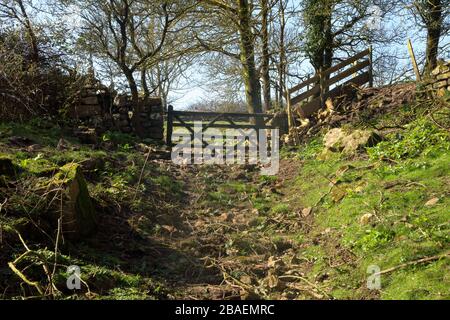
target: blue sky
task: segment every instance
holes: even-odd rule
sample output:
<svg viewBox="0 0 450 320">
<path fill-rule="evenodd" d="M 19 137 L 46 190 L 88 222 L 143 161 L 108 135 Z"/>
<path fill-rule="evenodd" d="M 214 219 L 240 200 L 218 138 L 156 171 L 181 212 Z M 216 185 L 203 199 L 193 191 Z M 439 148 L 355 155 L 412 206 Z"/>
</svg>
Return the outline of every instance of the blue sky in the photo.
<svg viewBox="0 0 450 320">
<path fill-rule="evenodd" d="M 402 73 L 407 70 L 405 76 L 410 77 L 414 77 L 412 70 L 412 66 L 407 47 L 407 40 L 411 39 L 418 60 L 421 68 L 423 65 L 423 59 L 425 48 L 425 32 L 420 30 L 415 24 L 411 15 L 404 11 L 403 16 L 394 18 L 394 20 L 388 19 L 381 20 L 381 25 L 388 29 L 394 29 L 398 26 L 408 26 L 406 35 L 404 39 L 403 43 L 392 44 L 388 49 L 397 52 L 398 58 L 397 63 L 398 72 Z M 210 89 L 207 84 L 204 73 L 202 73 L 202 69 L 197 65 L 193 65 L 188 72 L 195 75 L 195 81 L 191 81 L 192 85 L 187 84 L 188 89 L 172 92 L 171 98 L 174 99 L 173 104 L 177 109 L 182 109 L 196 102 L 206 99 L 210 99 L 214 94 Z M 385 45 L 380 45 L 374 44 L 375 56 L 386 51 Z M 450 60 L 450 46 L 447 46 L 447 52 L 440 51 L 440 57 L 447 60 Z M 450 34 L 442 35 L 441 45 L 449 44 L 450 38 Z M 308 73 L 305 71 L 310 68 L 309 62 L 301 66 L 300 72 Z M 289 86 L 295 85 L 295 82 L 290 81 Z M 206 82 L 202 86 L 201 82 Z"/>
<path fill-rule="evenodd" d="M 203 100 L 207 100 L 217 96 L 217 92 L 213 92 L 211 84 L 213 79 L 209 79 L 206 71 L 204 67 L 198 63 L 194 63 L 185 73 L 186 77 L 180 79 L 177 87 L 173 88 L 169 96 L 172 104 L 178 109 L 183 109 L 190 105 Z M 388 49 L 397 51 L 400 58 L 397 67 L 405 69 L 411 69 L 411 65 L 407 49 L 406 42 L 408 38 L 412 39 L 415 50 L 419 59 L 423 56 L 425 45 L 425 36 L 424 32 L 419 32 L 411 16 L 406 15 L 393 21 L 382 21 L 381 23 L 388 28 L 394 28 L 398 25 L 403 26 L 408 24 L 409 28 L 403 44 L 397 44 L 393 45 Z M 72 7 L 69 11 L 73 13 L 68 17 L 74 26 L 79 26 L 80 20 L 76 11 L 76 7 Z M 304 74 L 311 67 L 306 63 L 300 67 L 299 72 Z M 442 37 L 441 44 L 448 44 L 450 37 L 448 34 Z M 441 58 L 450 59 L 450 52 L 441 52 Z M 381 46 L 375 46 L 375 52 L 382 52 L 386 49 Z M 35 4 L 41 4 L 48 0 L 34 0 Z M 292 27 L 295 21 L 288 21 L 288 24 Z M 299 0 L 294 0 L 292 5 L 297 5 Z M 291 80 L 289 86 L 296 85 Z M 413 75 L 410 71 L 409 75 Z M 449 45 L 447 48 L 450 49 Z"/>
</svg>

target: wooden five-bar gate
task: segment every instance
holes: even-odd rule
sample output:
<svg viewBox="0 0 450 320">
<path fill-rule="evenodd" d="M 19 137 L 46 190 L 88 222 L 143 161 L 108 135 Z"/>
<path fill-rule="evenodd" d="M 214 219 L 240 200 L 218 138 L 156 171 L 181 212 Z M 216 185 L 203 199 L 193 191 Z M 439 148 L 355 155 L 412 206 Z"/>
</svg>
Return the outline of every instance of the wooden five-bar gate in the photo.
<svg viewBox="0 0 450 320">
<path fill-rule="evenodd" d="M 345 89 L 352 85 L 361 86 L 368 83 L 371 88 L 373 84 L 372 47 L 326 70 L 320 72 L 313 77 L 294 87 L 288 90 L 286 96 L 289 106 L 303 117 L 308 117 L 324 107 L 325 103 L 328 98 L 334 98 L 345 93 Z M 352 78 L 342 83 L 339 83 L 352 76 Z"/>
<path fill-rule="evenodd" d="M 372 49 L 370 48 L 326 70 L 320 72 L 313 77 L 292 88 L 285 94 L 288 104 L 290 110 L 294 109 L 302 117 L 308 117 L 324 107 L 327 99 L 336 97 L 346 93 L 346 89 L 352 85 L 361 86 L 368 83 L 371 87 L 373 84 Z M 268 123 L 273 119 L 274 114 L 230 113 L 204 112 L 184 111 L 175 111 L 172 106 L 169 106 L 167 114 L 167 124 L 166 139 L 167 145 L 171 147 L 174 145 L 172 140 L 175 128 L 183 128 L 187 130 L 192 137 L 192 141 L 194 141 L 195 131 L 195 123 L 201 121 L 202 125 L 201 133 L 205 133 L 210 128 L 243 130 L 248 129 L 277 129 Z M 207 145 L 206 141 L 202 141 L 203 145 Z"/>
<path fill-rule="evenodd" d="M 187 130 L 194 140 L 196 122 L 202 122 L 202 133 L 205 133 L 209 128 L 226 129 L 235 129 L 242 132 L 247 129 L 254 129 L 258 131 L 260 129 L 277 129 L 268 123 L 274 118 L 274 114 L 264 114 L 260 113 L 256 114 L 248 113 L 228 113 L 206 112 L 182 111 L 175 111 L 172 106 L 168 106 L 166 140 L 168 146 L 172 147 L 173 143 L 172 139 L 176 128 L 183 128 Z M 201 141 L 205 146 L 206 142 Z"/>
</svg>

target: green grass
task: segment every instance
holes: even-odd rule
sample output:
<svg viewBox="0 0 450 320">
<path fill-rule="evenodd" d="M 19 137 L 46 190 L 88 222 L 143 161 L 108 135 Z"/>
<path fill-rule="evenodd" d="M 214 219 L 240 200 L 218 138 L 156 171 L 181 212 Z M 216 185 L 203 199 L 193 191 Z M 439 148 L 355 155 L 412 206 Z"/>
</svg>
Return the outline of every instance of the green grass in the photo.
<svg viewBox="0 0 450 320">
<path fill-rule="evenodd" d="M 327 282 L 318 284 L 337 299 L 450 299 L 450 263 L 448 258 L 410 265 L 404 265 L 422 258 L 444 255 L 450 246 L 450 188 L 449 179 L 450 146 L 448 134 L 424 117 L 416 117 L 412 109 L 406 106 L 400 112 L 408 118 L 406 129 L 387 136 L 385 141 L 367 150 L 367 154 L 352 158 L 335 154 L 325 159 L 321 155 L 323 149 L 322 138 L 318 136 L 295 150 L 283 149 L 282 157 L 301 162 L 295 177 L 286 177 L 288 182 L 281 187 L 282 194 L 274 193 L 272 187 L 281 182 L 277 177 L 258 177 L 253 180 L 221 178 L 208 172 L 208 167 L 201 167 L 199 174 L 204 179 L 204 185 L 198 187 L 199 200 L 196 208 L 214 216 L 243 207 L 249 211 L 258 210 L 245 232 L 230 232 L 224 239 L 224 250 L 237 259 L 255 255 L 275 255 L 295 246 L 295 255 L 300 262 L 308 266 L 304 277 L 312 282 L 324 274 L 329 275 Z M 18 178 L 24 182 L 24 190 L 34 190 L 43 185 L 61 165 L 72 162 L 82 163 L 88 159 L 100 159 L 101 166 L 88 173 L 88 189 L 100 206 L 113 216 L 119 203 L 121 212 L 144 213 L 132 227 L 134 232 L 142 238 L 154 237 L 164 232 L 161 211 L 178 210 L 173 202 L 183 199 L 185 186 L 168 173 L 149 164 L 143 175 L 142 184 L 137 186 L 145 157 L 133 150 L 134 137 L 107 132 L 102 140 L 118 143 L 118 148 L 110 152 L 94 150 L 86 147 L 62 151 L 53 150 L 63 130 L 40 123 L 35 126 L 0 124 L 0 144 L 5 143 L 12 134 L 33 138 L 44 147 L 40 151 L 33 153 L 22 151 L 8 154 L 18 169 Z M 60 263 L 81 265 L 83 278 L 97 294 L 97 299 L 153 299 L 164 295 L 164 287 L 147 276 L 155 271 L 164 274 L 165 270 L 148 270 L 144 262 L 130 265 L 125 272 L 121 266 L 127 263 L 120 254 L 94 251 L 86 244 L 79 244 L 73 257 L 61 256 Z M 27 218 L 38 199 L 26 191 L 27 197 L 20 193 L 8 195 L 11 210 L 16 216 L 0 215 L 1 227 L 8 235 L 27 224 Z M 368 266 L 378 265 L 381 270 L 394 269 L 381 277 L 382 290 L 369 291 L 366 286 Z M 298 229 L 283 229 L 285 222 L 304 222 L 299 213 L 310 206 L 314 211 Z M 180 262 L 180 256 L 173 253 L 174 270 L 183 274 L 186 264 Z M 30 276 L 34 279 L 43 274 L 41 269 L 32 267 Z M 66 276 L 63 269 L 58 269 L 57 279 L 63 282 Z M 231 270 L 232 274 L 238 278 L 244 273 L 240 270 Z M 429 206 L 425 204 L 435 197 L 438 203 Z M 392 118 L 382 117 L 383 123 L 392 123 Z M 361 218 L 368 215 L 370 219 L 363 223 Z M 47 250 L 45 254 L 52 258 L 52 252 Z"/>
<path fill-rule="evenodd" d="M 400 111 L 410 122 L 406 123 L 406 129 L 396 134 L 388 135 L 385 141 L 367 150 L 369 157 L 350 158 L 334 154 L 324 160 L 321 155 L 323 149 L 322 138 L 318 137 L 294 150 L 290 148 L 282 150 L 282 157 L 288 159 L 296 158 L 302 162 L 298 176 L 284 188 L 288 202 L 280 204 L 277 199 L 266 198 L 263 204 L 255 203 L 254 207 L 269 208 L 269 214 L 294 212 L 309 207 L 314 207 L 314 227 L 308 234 L 300 232 L 290 236 L 293 241 L 303 246 L 298 254 L 303 259 L 314 264 L 307 277 L 312 280 L 319 274 L 330 274 L 329 286 L 333 297 L 343 299 L 377 298 L 386 299 L 450 299 L 449 258 L 413 266 L 399 267 L 406 263 L 427 257 L 445 254 L 450 246 L 450 212 L 448 208 L 450 204 L 449 166 L 450 160 L 450 141 L 448 133 L 436 126 L 427 117 L 418 117 L 412 113 L 411 108 L 406 107 Z M 366 288 L 367 268 L 372 265 L 378 265 L 381 269 L 398 268 L 382 277 L 382 290 L 370 291 Z M 336 254 L 335 244 L 354 254 L 354 265 L 343 264 L 332 268 L 326 260 Z M 328 244 L 315 245 L 313 239 L 327 231 Z M 363 224 L 360 217 L 368 214 L 372 215 L 369 223 Z M 439 198 L 435 206 L 424 206 L 431 198 Z M 392 122 L 386 115 L 382 120 L 386 125 Z M 337 190 L 345 196 L 333 199 Z M 269 227 L 266 232 L 274 232 Z"/>
<path fill-rule="evenodd" d="M 141 229 L 155 226 L 155 216 L 162 211 L 176 210 L 176 206 L 172 202 L 173 197 L 181 198 L 183 185 L 157 166 L 148 164 L 144 170 L 142 182 L 137 189 L 137 184 L 145 159 L 145 154 L 135 151 L 134 144 L 139 142 L 132 136 L 108 132 L 103 138 L 103 142 L 114 141 L 115 147 L 110 150 L 95 150 L 88 146 L 80 145 L 77 140 L 56 126 L 34 121 L 29 123 L 0 123 L 0 154 L 12 159 L 18 173 L 3 184 L 0 179 L 0 199 L 8 199 L 0 213 L 0 226 L 3 232 L 2 240 L 4 244 L 8 243 L 8 250 L 3 250 L 0 256 L 0 273 L 6 272 L 8 279 L 0 281 L 0 289 L 6 293 L 8 297 L 17 297 L 35 292 L 21 291 L 17 277 L 13 275 L 6 264 L 24 252 L 23 248 L 16 236 L 16 230 L 20 231 L 31 249 L 52 248 L 52 242 L 32 227 L 33 223 L 38 223 L 40 229 L 51 237 L 55 236 L 55 227 L 51 219 L 58 216 L 49 202 L 41 197 L 61 167 L 69 163 L 89 164 L 83 171 L 88 185 L 89 192 L 95 203 L 96 209 L 105 218 L 117 215 L 117 211 L 145 214 L 134 226 L 132 233 L 144 237 L 152 236 Z M 162 285 L 150 278 L 151 271 L 147 266 L 122 259 L 123 253 L 113 246 L 106 251 L 97 249 L 83 242 L 61 245 L 62 252 L 71 252 L 71 256 L 61 256 L 57 259 L 60 265 L 56 270 L 55 283 L 64 292 L 56 298 L 67 299 L 85 299 L 86 288 L 83 284 L 81 292 L 66 292 L 64 288 L 67 277 L 65 265 L 77 265 L 81 267 L 82 279 L 88 283 L 94 299 L 154 299 L 164 297 L 165 293 Z M 29 151 L 23 148 L 9 146 L 9 140 L 11 136 L 25 137 L 40 145 L 38 149 Z M 46 283 L 46 277 L 38 260 L 35 265 L 24 271 L 31 279 L 41 279 L 42 284 Z M 69 144 L 67 149 L 59 150 L 55 148 L 62 135 Z M 40 249 L 50 261 L 55 260 L 51 249 Z M 5 188 L 10 181 L 14 183 L 12 188 Z M 137 244 L 132 240 L 127 246 L 132 247 Z M 125 217 L 123 223 L 128 223 Z"/>
<path fill-rule="evenodd" d="M 334 296 L 342 298 L 358 298 L 365 293 L 357 288 L 364 287 L 364 282 L 367 277 L 366 270 L 369 265 L 378 265 L 383 270 L 425 257 L 444 254 L 450 246 L 450 213 L 448 209 L 450 205 L 449 166 L 450 158 L 448 134 L 425 120 L 418 120 L 409 125 L 400 138 L 392 135 L 384 142 L 368 150 L 371 160 L 355 160 L 339 158 L 324 161 L 317 159 L 320 144 L 315 140 L 308 146 L 303 146 L 298 154 L 305 160 L 292 192 L 303 195 L 297 203 L 298 207 L 311 207 L 323 199 L 316 211 L 316 234 L 331 228 L 333 236 L 345 247 L 353 252 L 358 258 L 357 272 L 343 272 L 342 274 L 320 262 L 323 256 L 320 248 L 310 247 L 302 253 L 307 257 L 311 256 L 318 261 L 313 268 L 315 273 L 328 272 L 333 274 Z M 450 299 L 449 259 L 442 260 L 412 267 L 401 268 L 382 277 L 383 288 L 377 294 L 384 299 Z M 344 192 L 345 197 L 337 202 L 333 201 L 330 183 L 331 179 L 338 183 L 333 189 L 338 188 Z M 373 214 L 374 218 L 370 224 L 366 225 L 361 224 L 360 219 L 364 214 Z M 440 200 L 435 206 L 429 207 L 425 206 L 426 202 L 436 196 Z M 387 158 L 397 159 L 396 164 L 380 161 Z M 341 168 L 350 168 L 343 174 L 339 174 Z M 274 205 L 273 210 L 279 207 Z"/>
<path fill-rule="evenodd" d="M 290 212 L 290 208 L 288 204 L 280 203 L 281 204 L 277 204 L 272 207 L 271 212 L 274 214 L 285 214 Z"/>
<path fill-rule="evenodd" d="M 59 127 L 55 125 L 42 121 L 35 120 L 27 123 L 0 123 L 0 142 L 5 141 L 10 137 L 14 136 L 18 136 L 30 139 L 35 143 L 45 146 L 49 146 L 56 147 L 57 144 L 60 138 L 65 135 L 63 130 Z M 68 140 L 72 142 L 78 141 L 77 139 L 68 137 Z"/>
</svg>

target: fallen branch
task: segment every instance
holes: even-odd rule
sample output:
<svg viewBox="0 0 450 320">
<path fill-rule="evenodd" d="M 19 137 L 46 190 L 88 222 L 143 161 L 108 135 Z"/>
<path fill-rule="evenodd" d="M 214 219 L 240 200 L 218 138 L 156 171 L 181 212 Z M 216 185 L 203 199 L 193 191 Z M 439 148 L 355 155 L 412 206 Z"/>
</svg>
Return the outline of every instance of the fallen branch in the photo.
<svg viewBox="0 0 450 320">
<path fill-rule="evenodd" d="M 148 153 L 147 155 L 141 171 L 139 179 L 137 185 L 135 193 L 133 199 L 133 203 L 136 199 L 137 195 L 139 191 L 139 187 L 141 184 L 144 172 L 149 159 L 151 153 L 151 149 L 149 147 L 148 149 Z"/>
<path fill-rule="evenodd" d="M 450 256 L 450 251 L 444 254 L 428 257 L 423 258 L 413 261 L 406 263 L 387 269 L 375 274 L 375 276 L 381 275 L 393 272 L 393 271 L 414 265 L 439 260 L 443 258 L 448 257 Z"/>
<path fill-rule="evenodd" d="M 279 279 L 295 279 L 300 280 L 306 283 L 315 289 L 320 293 L 324 295 L 330 299 L 332 299 L 334 298 L 322 289 L 305 278 L 300 276 L 290 275 L 283 275 L 285 276 L 280 276 Z"/>
<path fill-rule="evenodd" d="M 312 208 L 317 208 L 323 201 L 328 195 L 330 195 L 335 185 L 334 183 L 333 186 L 330 187 L 329 191 L 322 195 L 320 199 L 316 202 Z"/>
<path fill-rule="evenodd" d="M 54 283 L 53 282 L 53 276 L 50 271 L 47 260 L 44 255 L 30 249 L 27 245 L 20 233 L 17 230 L 16 232 L 20 241 L 26 250 L 26 252 L 12 262 L 9 262 L 8 265 L 14 273 L 20 277 L 24 282 L 31 286 L 35 287 L 42 296 L 47 296 L 47 292 L 50 291 L 50 296 L 54 297 L 55 293 L 59 292 Z M 28 279 L 21 271 L 17 269 L 16 265 L 26 257 L 30 255 L 40 260 L 44 271 L 49 283 L 49 285 L 45 291 L 43 289 L 39 282 L 34 282 Z"/>
<path fill-rule="evenodd" d="M 26 283 L 31 286 L 35 287 L 39 294 L 42 296 L 44 295 L 44 292 L 42 288 L 38 282 L 34 282 L 30 280 L 21 272 L 16 268 L 13 262 L 8 262 L 8 265 L 13 272 L 18 276 Z"/>
</svg>

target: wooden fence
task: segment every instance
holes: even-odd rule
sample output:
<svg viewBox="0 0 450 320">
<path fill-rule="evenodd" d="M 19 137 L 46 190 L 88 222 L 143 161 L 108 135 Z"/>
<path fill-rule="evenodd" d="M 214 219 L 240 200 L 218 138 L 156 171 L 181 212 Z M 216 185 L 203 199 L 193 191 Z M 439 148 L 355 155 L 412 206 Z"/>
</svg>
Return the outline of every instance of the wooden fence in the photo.
<svg viewBox="0 0 450 320">
<path fill-rule="evenodd" d="M 167 124 L 166 139 L 167 145 L 173 147 L 172 138 L 175 128 L 184 128 L 188 130 L 192 136 L 194 136 L 195 130 L 195 122 L 202 121 L 202 131 L 204 132 L 211 128 L 244 130 L 245 129 L 275 129 L 275 127 L 267 124 L 273 119 L 274 115 L 270 114 L 233 113 L 200 112 L 184 111 L 175 111 L 172 106 L 169 105 L 167 115 Z"/>
<path fill-rule="evenodd" d="M 294 108 L 303 117 L 307 117 L 316 112 L 324 106 L 327 99 L 336 97 L 343 94 L 351 84 L 359 86 L 369 83 L 370 88 L 373 84 L 372 49 L 370 48 L 324 71 L 320 72 L 313 77 L 294 87 L 288 90 L 286 97 L 288 104 Z M 339 83 L 349 77 L 354 76 L 343 83 Z M 306 91 L 300 93 L 304 88 Z"/>
</svg>

